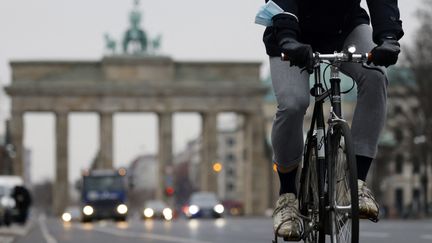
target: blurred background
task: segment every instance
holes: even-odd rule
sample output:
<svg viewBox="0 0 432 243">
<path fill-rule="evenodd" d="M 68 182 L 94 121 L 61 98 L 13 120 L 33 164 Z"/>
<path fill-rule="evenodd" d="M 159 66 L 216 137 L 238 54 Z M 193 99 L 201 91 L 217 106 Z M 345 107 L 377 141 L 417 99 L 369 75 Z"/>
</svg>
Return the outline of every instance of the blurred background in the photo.
<svg viewBox="0 0 432 243">
<path fill-rule="evenodd" d="M 270 130 L 277 103 L 272 91 L 267 57 L 261 40 L 263 28 L 253 23 L 255 14 L 263 4 L 262 0 L 212 1 L 194 0 L 172 1 L 127 0 L 119 1 L 48 0 L 30 1 L 17 0 L 0 3 L 0 162 L 0 242 L 100 242 L 104 240 L 138 242 L 261 242 L 272 238 L 271 212 L 278 192 L 278 180 L 271 163 Z M 380 140 L 380 151 L 367 181 L 380 203 L 383 222 L 377 225 L 362 223 L 362 236 L 365 242 L 405 242 L 414 238 L 416 242 L 432 241 L 430 216 L 432 212 L 432 90 L 429 71 L 432 66 L 432 7 L 427 0 L 399 1 L 405 34 L 401 42 L 403 52 L 398 65 L 389 69 L 389 97 L 387 125 Z M 344 117 L 351 119 L 356 99 L 355 90 L 344 97 Z M 351 79 L 343 77 L 343 87 L 349 89 L 352 84 Z"/>
</svg>

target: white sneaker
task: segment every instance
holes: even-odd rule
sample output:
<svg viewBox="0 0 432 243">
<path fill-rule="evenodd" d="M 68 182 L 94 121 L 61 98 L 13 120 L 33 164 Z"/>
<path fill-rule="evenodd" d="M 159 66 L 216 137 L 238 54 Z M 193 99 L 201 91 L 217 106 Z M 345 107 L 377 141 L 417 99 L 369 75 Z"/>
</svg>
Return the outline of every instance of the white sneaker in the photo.
<svg viewBox="0 0 432 243">
<path fill-rule="evenodd" d="M 283 237 L 285 241 L 300 241 L 302 234 L 302 222 L 300 217 L 300 213 L 298 207 L 298 201 L 294 193 L 288 193 L 281 195 L 277 201 L 276 206 L 273 213 L 274 227 L 274 231 L 279 237 Z"/>
<path fill-rule="evenodd" d="M 379 213 L 379 206 L 370 190 L 367 186 L 366 183 L 361 180 L 358 180 L 358 185 L 359 207 L 359 217 L 363 219 L 368 219 L 374 222 L 378 222 L 379 218 L 378 219 Z"/>
</svg>

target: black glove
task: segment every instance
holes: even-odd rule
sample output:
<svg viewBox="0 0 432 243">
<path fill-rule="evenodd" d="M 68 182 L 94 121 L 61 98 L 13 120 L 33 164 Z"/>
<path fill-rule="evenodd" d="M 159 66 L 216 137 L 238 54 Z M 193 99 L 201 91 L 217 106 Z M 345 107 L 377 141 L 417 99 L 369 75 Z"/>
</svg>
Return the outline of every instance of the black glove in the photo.
<svg viewBox="0 0 432 243">
<path fill-rule="evenodd" d="M 303 69 L 307 70 L 309 74 L 312 74 L 314 69 L 313 51 L 311 45 L 301 43 L 294 39 L 290 38 L 285 38 L 281 43 L 280 47 L 282 52 L 287 56 L 291 66 L 295 65 Z"/>
<path fill-rule="evenodd" d="M 367 62 L 370 64 L 371 62 L 375 65 L 389 67 L 387 66 L 393 65 L 397 62 L 399 53 L 400 53 L 400 45 L 396 38 L 393 37 L 383 38 L 381 44 L 372 49 L 371 53 L 372 55 L 372 60 Z"/>
</svg>

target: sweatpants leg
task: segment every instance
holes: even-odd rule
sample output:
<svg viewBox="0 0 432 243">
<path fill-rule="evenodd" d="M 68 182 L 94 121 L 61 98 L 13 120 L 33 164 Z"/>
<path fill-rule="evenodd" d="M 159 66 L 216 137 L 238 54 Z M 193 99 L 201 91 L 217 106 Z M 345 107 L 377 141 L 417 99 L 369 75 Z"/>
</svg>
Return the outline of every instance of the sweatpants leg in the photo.
<svg viewBox="0 0 432 243">
<path fill-rule="evenodd" d="M 386 113 L 387 89 L 388 82 L 386 75 L 376 70 L 371 70 L 363 68 L 360 64 L 344 63 L 341 67 L 342 72 L 353 78 L 357 83 L 358 91 L 356 108 L 354 114 L 352 125 L 352 133 L 356 155 L 366 156 L 372 158 L 376 157 L 379 137 L 385 123 Z M 347 46 L 353 44 L 355 45 L 358 53 L 365 53 L 370 52 L 375 45 L 372 40 L 372 31 L 369 25 L 358 25 L 350 34 L 345 41 L 344 45 Z"/>
<path fill-rule="evenodd" d="M 273 126 L 271 136 L 274 155 L 273 160 L 275 163 L 283 167 L 292 166 L 301 161 L 304 142 L 303 141 L 303 122 L 305 113 L 309 104 L 309 75 L 306 71 L 301 72 L 299 68 L 294 66 L 290 68 L 290 63 L 283 61 L 278 57 L 272 57 L 270 60 L 270 67 L 272 84 L 278 105 L 276 114 L 273 122 Z"/>
</svg>

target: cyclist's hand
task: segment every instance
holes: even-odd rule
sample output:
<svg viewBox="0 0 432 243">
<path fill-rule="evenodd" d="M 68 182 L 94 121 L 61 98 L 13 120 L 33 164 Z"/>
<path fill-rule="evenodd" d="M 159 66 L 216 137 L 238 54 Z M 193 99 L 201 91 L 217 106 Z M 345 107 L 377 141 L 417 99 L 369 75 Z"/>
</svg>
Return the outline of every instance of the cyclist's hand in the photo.
<svg viewBox="0 0 432 243">
<path fill-rule="evenodd" d="M 398 41 L 394 38 L 390 38 L 388 39 L 384 39 L 381 44 L 382 45 L 377 46 L 371 51 L 372 57 L 372 63 L 378 66 L 383 66 L 387 67 L 391 65 L 393 65 L 397 62 L 399 53 L 400 53 L 400 45 Z M 367 63 L 370 64 L 370 62 Z"/>
<path fill-rule="evenodd" d="M 311 46 L 310 45 L 301 43 L 294 39 L 288 38 L 284 40 L 282 46 L 281 44 L 281 49 L 283 53 L 287 55 L 291 65 L 292 66 L 294 65 L 307 70 L 309 74 L 313 73 L 313 68 L 314 64 L 313 59 L 313 51 Z"/>
</svg>

